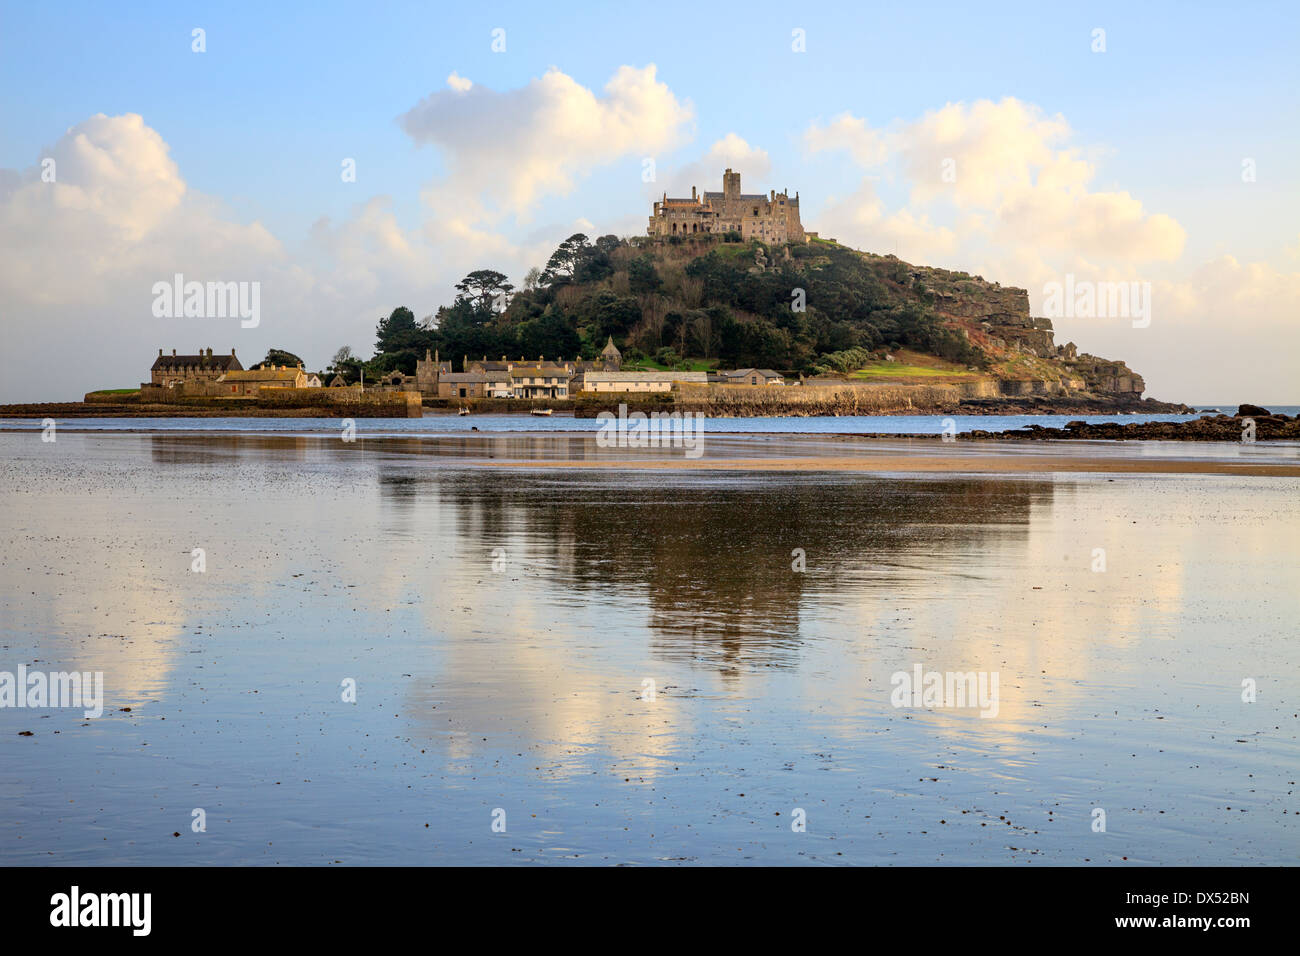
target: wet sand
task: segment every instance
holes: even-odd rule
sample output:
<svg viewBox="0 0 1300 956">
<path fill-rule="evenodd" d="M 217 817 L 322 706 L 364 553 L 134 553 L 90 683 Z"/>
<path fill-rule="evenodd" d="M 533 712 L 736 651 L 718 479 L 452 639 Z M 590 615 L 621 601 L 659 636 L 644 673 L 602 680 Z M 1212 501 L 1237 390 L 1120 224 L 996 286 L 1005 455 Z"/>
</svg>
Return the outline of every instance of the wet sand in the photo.
<svg viewBox="0 0 1300 956">
<path fill-rule="evenodd" d="M 353 444 L 322 436 L 61 433 L 53 444 L 33 433 L 0 435 L 0 667 L 104 672 L 105 713 L 0 708 L 0 862 L 7 864 L 723 864 L 1294 865 L 1300 845 L 1295 783 L 1300 772 L 1300 667 L 1293 640 L 1300 609 L 1300 480 L 1237 474 L 1052 472 L 1060 448 L 708 436 L 703 468 L 651 467 L 625 450 L 595 448 L 590 435 L 362 438 Z M 1000 674 L 999 710 L 894 706 L 891 678 L 915 668 Z M 1287 466 L 1288 449 L 1146 447 L 1079 450 L 1077 462 L 1185 461 Z M 888 471 L 768 469 L 767 463 L 821 458 L 890 462 Z M 970 473 L 984 458 L 1025 463 L 1013 473 Z M 207 832 L 190 830 L 194 808 L 207 811 Z M 193 548 L 205 549 L 206 570 L 193 572 Z M 1095 809 L 1107 811 L 1107 832 L 1093 830 Z"/>
<path fill-rule="evenodd" d="M 1146 458 L 1090 460 L 1085 458 L 1062 456 L 1020 457 L 954 454 L 947 456 L 916 457 L 907 455 L 860 457 L 839 457 L 827 456 L 792 458 L 674 459 L 587 461 L 526 461 L 479 463 L 491 467 L 519 467 L 580 468 L 756 471 L 992 474 L 1075 473 L 1113 474 L 1191 474 L 1269 477 L 1300 477 L 1300 464 L 1259 464 L 1248 462 L 1197 460 L 1161 460 Z"/>
</svg>

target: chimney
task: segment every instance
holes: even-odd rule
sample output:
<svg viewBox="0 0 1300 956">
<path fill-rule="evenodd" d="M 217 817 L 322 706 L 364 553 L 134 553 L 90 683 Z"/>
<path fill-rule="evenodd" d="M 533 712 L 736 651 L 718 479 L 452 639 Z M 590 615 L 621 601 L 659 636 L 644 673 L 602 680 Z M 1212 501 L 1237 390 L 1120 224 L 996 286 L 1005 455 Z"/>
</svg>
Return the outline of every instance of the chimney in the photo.
<svg viewBox="0 0 1300 956">
<path fill-rule="evenodd" d="M 692 200 L 695 201 L 697 200 L 697 190 L 695 186 L 692 186 Z"/>
<path fill-rule="evenodd" d="M 163 349 L 159 347 L 158 353 L 159 357 L 163 357 Z"/>
<path fill-rule="evenodd" d="M 172 354 L 173 358 L 174 357 L 178 354 L 177 353 L 176 349 L 173 349 Z"/>
<path fill-rule="evenodd" d="M 233 347 L 231 351 L 231 356 L 234 357 L 235 355 L 235 350 Z"/>
</svg>

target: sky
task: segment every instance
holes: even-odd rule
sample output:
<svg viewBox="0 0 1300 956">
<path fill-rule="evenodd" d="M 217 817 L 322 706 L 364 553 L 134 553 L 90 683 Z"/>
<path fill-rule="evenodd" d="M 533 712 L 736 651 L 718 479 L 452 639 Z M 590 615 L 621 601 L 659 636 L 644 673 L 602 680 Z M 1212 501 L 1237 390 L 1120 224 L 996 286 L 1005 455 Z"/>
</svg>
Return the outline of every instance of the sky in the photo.
<svg viewBox="0 0 1300 956">
<path fill-rule="evenodd" d="M 745 192 L 798 191 L 804 226 L 852 246 L 1028 289 L 1034 315 L 1052 312 L 1058 343 L 1126 362 L 1146 378 L 1147 395 L 1172 402 L 1300 404 L 1300 161 L 1300 5 L 1292 3 L 882 4 L 282 4 L 25 4 L 0 2 L 0 402 L 77 400 L 88 389 L 137 386 L 160 349 L 236 351 L 246 366 L 276 346 L 321 369 L 340 345 L 371 355 L 377 319 L 403 304 L 422 317 L 451 300 L 454 283 L 473 268 L 499 268 L 517 283 L 570 233 L 643 235 L 653 198 L 719 188 L 724 167 L 740 170 Z M 157 286 L 180 274 L 188 281 L 257 284 L 257 325 L 233 316 L 159 315 Z M 1069 282 L 1074 289 L 1122 282 L 1149 291 L 1149 315 L 1060 315 L 1048 291 Z"/>
</svg>

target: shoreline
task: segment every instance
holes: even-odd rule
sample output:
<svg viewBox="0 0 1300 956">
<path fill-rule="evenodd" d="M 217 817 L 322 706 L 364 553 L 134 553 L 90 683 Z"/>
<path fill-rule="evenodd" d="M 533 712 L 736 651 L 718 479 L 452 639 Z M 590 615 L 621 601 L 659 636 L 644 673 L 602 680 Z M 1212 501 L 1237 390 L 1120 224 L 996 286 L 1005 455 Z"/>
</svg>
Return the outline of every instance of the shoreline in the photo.
<svg viewBox="0 0 1300 956">
<path fill-rule="evenodd" d="M 1212 476 L 1300 478 L 1300 451 L 1295 444 L 1157 441 L 1127 442 L 1080 440 L 1051 444 L 1024 438 L 955 442 L 938 435 L 867 435 L 855 433 L 715 432 L 697 457 L 688 457 L 684 447 L 600 447 L 596 431 L 513 431 L 465 433 L 357 435 L 354 441 L 342 442 L 332 432 L 298 433 L 228 430 L 64 429 L 60 430 L 81 440 L 91 436 L 149 438 L 175 449 L 224 447 L 235 454 L 306 450 L 332 461 L 354 456 L 418 462 L 422 467 L 552 471 L 557 470 L 716 472 L 987 474 L 1207 475 Z M 0 428 L 0 433 L 31 436 L 34 429 Z"/>
<path fill-rule="evenodd" d="M 901 456 L 869 456 L 861 457 L 732 458 L 726 459 L 669 459 L 602 461 L 551 460 L 470 462 L 484 468 L 640 470 L 778 472 L 989 474 L 1091 473 L 1101 475 L 1153 475 L 1157 474 L 1300 478 L 1300 461 L 1293 465 L 1213 460 L 1147 459 L 1124 459 L 1104 460 L 1058 456 L 1029 457 L 1023 456 Z"/>
<path fill-rule="evenodd" d="M 1124 400 L 1102 399 L 1053 400 L 1029 397 L 1021 398 L 971 399 L 925 407 L 915 406 L 910 400 L 896 408 L 888 406 L 810 405 L 791 402 L 751 406 L 710 403 L 631 393 L 613 398 L 593 397 L 551 402 L 546 400 L 425 398 L 418 408 L 419 414 L 392 415 L 398 402 L 284 405 L 256 403 L 252 401 L 210 403 L 194 400 L 183 403 L 141 403 L 137 401 L 80 401 L 0 404 L 0 418 L 99 418 L 332 418 L 411 417 L 456 415 L 463 406 L 477 416 L 524 414 L 535 408 L 547 408 L 562 417 L 594 418 L 603 412 L 617 413 L 620 405 L 647 413 L 693 412 L 714 419 L 768 417 L 777 418 L 981 416 L 1198 414 L 1191 406 L 1148 399 Z"/>
</svg>

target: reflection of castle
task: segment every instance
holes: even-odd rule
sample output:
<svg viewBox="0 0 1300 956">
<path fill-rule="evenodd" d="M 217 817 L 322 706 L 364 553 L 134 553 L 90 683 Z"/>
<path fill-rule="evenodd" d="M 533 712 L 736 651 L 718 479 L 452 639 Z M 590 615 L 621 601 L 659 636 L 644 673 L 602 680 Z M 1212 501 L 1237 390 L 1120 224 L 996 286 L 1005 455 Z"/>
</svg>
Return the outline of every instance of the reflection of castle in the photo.
<svg viewBox="0 0 1300 956">
<path fill-rule="evenodd" d="M 798 194 L 791 199 L 787 192 L 777 193 L 773 190 L 767 195 L 741 193 L 741 174 L 728 168 L 723 175 L 723 192 L 705 192 L 700 199 L 694 186 L 690 198 L 670 198 L 665 194 L 661 200 L 654 203 L 654 211 L 649 221 L 648 235 L 658 238 L 685 235 L 739 233 L 744 240 L 756 239 L 769 242 L 805 242 L 806 238 L 800 219 Z"/>
<path fill-rule="evenodd" d="M 930 481 L 825 482 L 811 477 L 770 482 L 757 479 L 730 486 L 630 473 L 622 481 L 591 483 L 589 478 L 548 473 L 532 477 L 489 470 L 475 475 L 472 482 L 399 463 L 400 456 L 418 462 L 429 452 L 425 442 L 388 442 L 391 462 L 379 471 L 380 491 L 386 499 L 409 502 L 436 500 L 449 518 L 440 525 L 437 553 L 448 553 L 461 542 L 477 543 L 479 554 L 504 541 L 517 565 L 539 570 L 552 593 L 575 605 L 612 600 L 645 601 L 652 652 L 662 658 L 706 665 L 731 675 L 746 667 L 791 665 L 800 659 L 803 602 L 813 593 L 838 603 L 844 596 L 932 589 L 935 576 L 961 570 L 966 548 L 980 546 L 983 538 L 1023 535 L 1032 502 L 1051 499 L 1051 481 L 1008 482 L 1000 478 L 953 479 L 938 494 Z M 467 437 L 440 444 L 443 455 L 511 460 L 583 460 L 594 444 L 580 435 L 496 435 L 486 442 Z M 794 570 L 792 548 L 807 547 L 807 573 Z"/>
</svg>

